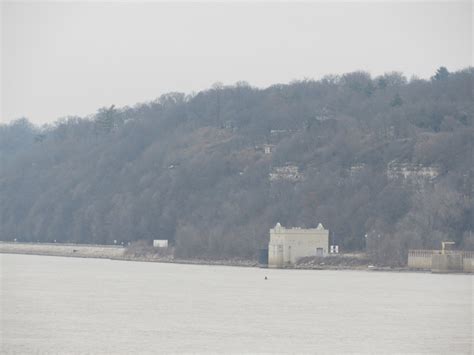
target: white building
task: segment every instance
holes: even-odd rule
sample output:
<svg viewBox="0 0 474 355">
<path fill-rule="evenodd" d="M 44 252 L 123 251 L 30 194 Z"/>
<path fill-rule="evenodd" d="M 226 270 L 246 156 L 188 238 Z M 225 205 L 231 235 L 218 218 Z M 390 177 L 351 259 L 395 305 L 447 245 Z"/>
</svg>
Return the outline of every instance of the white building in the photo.
<svg viewBox="0 0 474 355">
<path fill-rule="evenodd" d="M 153 240 L 153 247 L 158 248 L 167 248 L 168 246 L 168 240 Z"/>
<path fill-rule="evenodd" d="M 275 227 L 270 230 L 270 239 L 268 253 L 268 267 L 281 267 L 294 265 L 301 257 L 316 256 L 327 256 L 329 247 L 329 231 L 325 229 L 321 223 L 315 228 L 306 229 L 298 228 L 292 228 L 288 229 L 277 223 Z"/>
<path fill-rule="evenodd" d="M 263 145 L 264 153 L 268 155 L 269 154 L 271 154 L 274 148 L 274 145 L 270 144 L 265 144 Z"/>
<path fill-rule="evenodd" d="M 269 180 L 272 181 L 284 180 L 294 182 L 296 182 L 302 179 L 302 175 L 300 174 L 298 166 L 292 165 L 285 165 L 287 166 L 276 167 L 272 168 L 272 169 L 269 175 Z"/>
<path fill-rule="evenodd" d="M 390 180 L 401 179 L 410 182 L 420 183 L 432 181 L 439 176 L 441 171 L 440 167 L 436 165 L 430 166 L 425 166 L 421 164 L 415 164 L 399 162 L 394 160 L 388 164 L 387 169 L 387 175 Z"/>
</svg>

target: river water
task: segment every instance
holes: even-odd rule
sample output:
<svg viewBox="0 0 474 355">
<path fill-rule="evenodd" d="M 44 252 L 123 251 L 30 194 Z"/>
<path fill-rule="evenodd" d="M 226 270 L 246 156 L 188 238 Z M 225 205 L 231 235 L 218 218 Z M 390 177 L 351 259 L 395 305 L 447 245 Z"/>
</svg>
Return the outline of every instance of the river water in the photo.
<svg viewBox="0 0 474 355">
<path fill-rule="evenodd" d="M 1 353 L 29 354 L 34 353 L 100 353 L 119 354 L 142 353 L 428 353 L 473 353 L 473 277 L 468 275 L 440 275 L 424 273 L 397 273 L 354 271 L 271 270 L 254 268 L 168 264 L 57 257 L 0 254 Z"/>
</svg>

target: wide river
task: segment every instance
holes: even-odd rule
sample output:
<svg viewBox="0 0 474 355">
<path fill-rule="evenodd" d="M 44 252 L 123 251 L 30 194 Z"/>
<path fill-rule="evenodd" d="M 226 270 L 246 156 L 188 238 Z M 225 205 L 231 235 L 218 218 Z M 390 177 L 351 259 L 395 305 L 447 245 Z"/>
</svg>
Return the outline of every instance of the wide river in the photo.
<svg viewBox="0 0 474 355">
<path fill-rule="evenodd" d="M 473 277 L 468 275 L 443 275 L 424 273 L 398 273 L 355 271 L 274 270 L 253 268 L 149 263 L 74 258 L 0 254 L 1 324 L 1 353 L 32 354 L 97 353 L 120 354 L 145 353 L 427 353 L 448 353 L 471 354 L 473 350 Z"/>
</svg>

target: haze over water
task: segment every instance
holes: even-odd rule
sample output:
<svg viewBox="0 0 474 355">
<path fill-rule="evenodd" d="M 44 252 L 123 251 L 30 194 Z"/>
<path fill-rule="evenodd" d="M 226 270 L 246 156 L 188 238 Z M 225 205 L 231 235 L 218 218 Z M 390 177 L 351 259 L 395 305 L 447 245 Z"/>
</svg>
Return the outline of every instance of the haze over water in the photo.
<svg viewBox="0 0 474 355">
<path fill-rule="evenodd" d="M 16 255 L 0 255 L 1 325 L 1 353 L 111 353 L 204 352 L 337 353 L 472 353 L 472 300 L 473 278 L 467 275 L 441 275 L 422 273 L 400 273 L 341 271 L 272 270 L 267 269 L 130 262 L 90 259 Z"/>
</svg>

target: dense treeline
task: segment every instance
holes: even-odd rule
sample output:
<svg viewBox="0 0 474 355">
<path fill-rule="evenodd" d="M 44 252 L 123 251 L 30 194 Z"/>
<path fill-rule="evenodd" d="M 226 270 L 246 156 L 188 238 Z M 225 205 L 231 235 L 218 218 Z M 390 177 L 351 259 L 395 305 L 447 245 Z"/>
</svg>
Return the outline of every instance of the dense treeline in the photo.
<svg viewBox="0 0 474 355">
<path fill-rule="evenodd" d="M 332 239 L 344 250 L 361 250 L 367 246 L 375 258 L 402 264 L 408 248 L 437 248 L 441 240 L 452 239 L 461 247 L 473 248 L 473 163 L 474 119 L 473 86 L 474 70 L 470 68 L 453 73 L 441 67 L 430 80 L 408 79 L 397 72 L 373 78 L 368 73 L 360 72 L 256 89 L 243 82 L 232 86 L 214 85 L 211 89 L 189 96 L 178 93 L 167 94 L 152 102 L 124 108 L 103 108 L 89 118 L 70 117 L 38 128 L 24 118 L 0 127 L 0 239 L 9 240 L 107 243 L 164 238 L 174 242 L 177 254 L 182 257 L 251 257 L 268 242 L 268 229 L 278 221 L 287 226 L 313 226 L 320 222 L 330 229 Z M 271 172 L 288 165 L 297 167 L 298 176 L 268 179 Z M 394 166 L 407 167 L 408 174 L 396 175 Z M 271 145 L 271 154 L 265 154 L 265 144 Z M 436 172 L 428 178 L 426 171 Z"/>
</svg>

